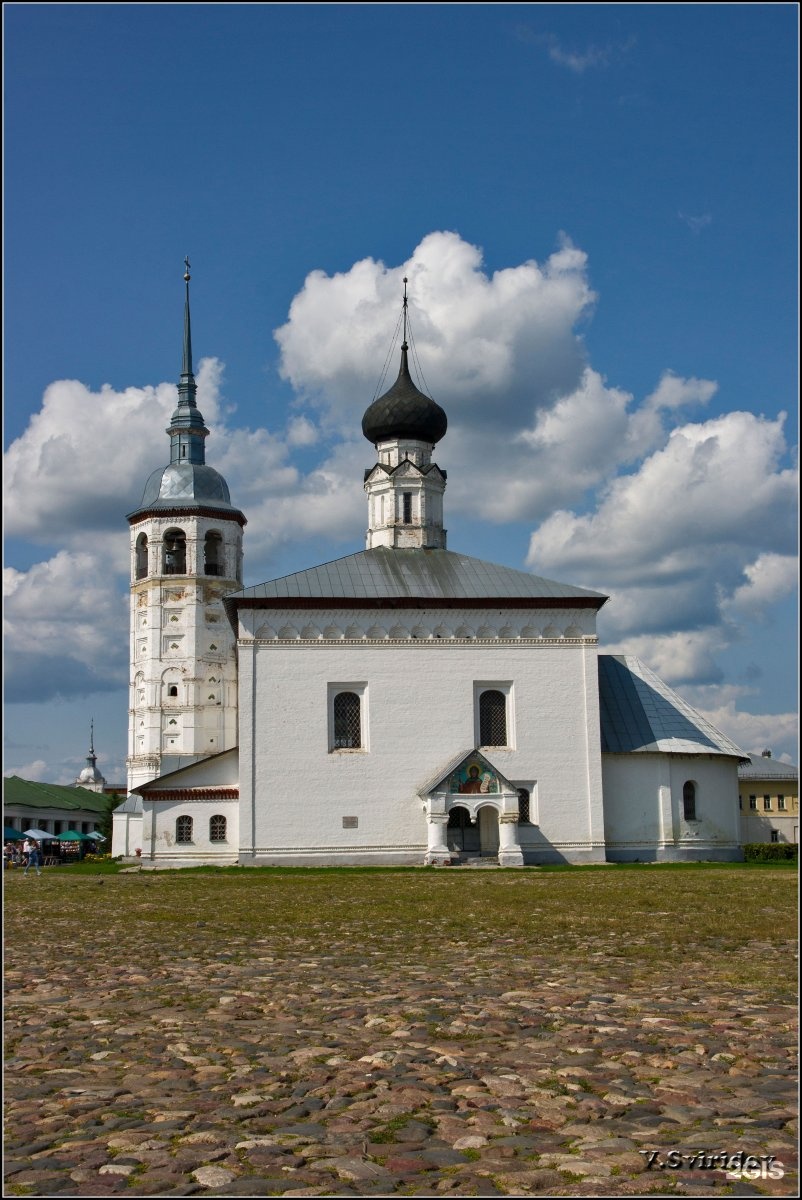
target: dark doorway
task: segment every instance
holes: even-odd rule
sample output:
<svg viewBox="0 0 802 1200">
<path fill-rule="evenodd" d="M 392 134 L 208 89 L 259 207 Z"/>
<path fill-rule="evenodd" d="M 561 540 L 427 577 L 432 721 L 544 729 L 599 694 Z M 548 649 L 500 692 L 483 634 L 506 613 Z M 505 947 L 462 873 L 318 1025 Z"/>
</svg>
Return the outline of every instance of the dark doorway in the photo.
<svg viewBox="0 0 802 1200">
<path fill-rule="evenodd" d="M 479 823 L 471 823 L 470 815 L 467 809 L 461 806 L 455 806 L 450 809 L 448 817 L 447 834 L 447 844 L 449 849 L 456 852 L 462 852 L 479 853 L 481 849 Z"/>
</svg>

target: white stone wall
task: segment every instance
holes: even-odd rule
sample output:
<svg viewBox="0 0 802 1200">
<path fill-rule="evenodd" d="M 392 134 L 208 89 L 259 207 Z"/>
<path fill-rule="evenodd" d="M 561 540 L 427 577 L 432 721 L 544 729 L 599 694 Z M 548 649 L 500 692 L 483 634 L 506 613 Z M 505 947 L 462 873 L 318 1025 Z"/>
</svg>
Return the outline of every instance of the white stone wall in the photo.
<svg viewBox="0 0 802 1200">
<path fill-rule="evenodd" d="M 111 854 L 113 858 L 134 856 L 137 849 L 142 849 L 143 841 L 143 817 L 141 813 L 115 812 L 113 816 Z"/>
<path fill-rule="evenodd" d="M 419 790 L 454 757 L 476 746 L 475 682 L 500 682 L 509 685 L 514 723 L 509 732 L 513 749 L 489 748 L 485 755 L 515 786 L 526 786 L 535 794 L 539 830 L 529 838 L 534 857 L 575 861 L 602 859 L 604 842 L 595 645 L 581 640 L 481 641 L 408 635 L 397 640 L 302 640 L 291 637 L 240 644 L 241 712 L 254 714 L 240 728 L 240 824 L 243 861 L 290 861 L 335 853 L 343 860 L 421 861 L 427 845 L 426 818 Z M 363 692 L 368 750 L 330 751 L 329 697 L 332 684 Z M 352 610 L 335 614 L 341 629 L 382 623 L 427 630 L 460 622 L 462 614 L 439 610 L 381 613 Z M 534 614 L 471 610 L 474 624 L 530 622 Z M 536 614 L 543 628 L 589 622 L 587 611 Z M 327 615 L 286 611 L 269 613 L 269 624 L 289 628 Z M 262 630 L 266 613 L 245 611 L 242 620 Z"/>
<path fill-rule="evenodd" d="M 714 755 L 676 755 L 655 753 L 603 754 L 602 765 L 608 860 L 617 861 L 657 859 L 738 859 L 738 780 L 736 760 Z M 683 784 L 689 780 L 696 785 L 696 821 L 685 821 L 683 814 Z"/>
<path fill-rule="evenodd" d="M 149 517 L 131 526 L 131 587 L 128 791 L 163 772 L 165 758 L 215 754 L 237 744 L 237 685 L 235 639 L 223 607 L 223 597 L 241 586 L 241 529 L 237 521 L 188 514 L 184 516 Z M 186 575 L 162 575 L 162 540 L 167 530 L 178 528 L 186 534 Z M 221 533 L 223 576 L 204 575 L 203 546 L 207 532 Z M 148 575 L 137 580 L 136 541 L 142 532 L 148 536 Z"/>
<path fill-rule="evenodd" d="M 231 865 L 237 862 L 239 837 L 239 806 L 237 800 L 213 798 L 196 798 L 192 800 L 158 801 L 144 806 L 142 834 L 143 867 L 150 863 L 162 865 L 196 865 L 201 863 Z M 176 821 L 181 816 L 189 816 L 192 820 L 192 837 L 189 843 L 176 841 Z M 212 841 L 210 835 L 210 820 L 211 816 L 224 816 L 226 820 L 226 837 L 224 842 Z"/>
</svg>

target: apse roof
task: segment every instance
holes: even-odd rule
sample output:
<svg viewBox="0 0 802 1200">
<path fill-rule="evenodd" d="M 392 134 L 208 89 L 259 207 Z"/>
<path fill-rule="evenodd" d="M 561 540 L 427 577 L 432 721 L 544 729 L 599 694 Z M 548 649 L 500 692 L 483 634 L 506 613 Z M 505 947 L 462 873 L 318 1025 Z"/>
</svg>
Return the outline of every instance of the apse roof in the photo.
<svg viewBox="0 0 802 1200">
<path fill-rule="evenodd" d="M 353 599 L 506 599 L 571 601 L 600 608 L 607 598 L 600 593 L 561 583 L 447 550 L 435 549 L 397 549 L 378 547 L 230 594 L 225 601 L 234 605 L 241 600 L 249 601 L 310 598 Z"/>
<path fill-rule="evenodd" d="M 637 658 L 629 655 L 599 655 L 599 686 L 602 753 L 665 752 L 680 754 L 708 754 L 734 757 L 743 760 L 748 757 L 739 747 L 704 718 Z"/>
</svg>

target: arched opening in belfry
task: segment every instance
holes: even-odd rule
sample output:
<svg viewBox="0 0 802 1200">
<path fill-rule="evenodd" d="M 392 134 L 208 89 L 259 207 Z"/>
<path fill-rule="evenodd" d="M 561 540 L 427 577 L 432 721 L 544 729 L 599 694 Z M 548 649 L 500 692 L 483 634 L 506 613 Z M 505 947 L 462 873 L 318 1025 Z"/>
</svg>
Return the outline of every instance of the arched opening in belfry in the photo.
<svg viewBox="0 0 802 1200">
<path fill-rule="evenodd" d="M 183 531 L 177 528 L 166 531 L 164 538 L 164 574 L 186 574 L 186 537 Z"/>
<path fill-rule="evenodd" d="M 136 540 L 135 551 L 135 575 L 136 579 L 141 579 L 146 577 L 148 573 L 148 540 L 146 534 L 141 533 Z"/>
<path fill-rule="evenodd" d="M 223 539 L 220 533 L 211 531 L 206 534 L 204 542 L 204 574 L 211 576 L 220 576 L 224 574 L 223 565 Z"/>
</svg>

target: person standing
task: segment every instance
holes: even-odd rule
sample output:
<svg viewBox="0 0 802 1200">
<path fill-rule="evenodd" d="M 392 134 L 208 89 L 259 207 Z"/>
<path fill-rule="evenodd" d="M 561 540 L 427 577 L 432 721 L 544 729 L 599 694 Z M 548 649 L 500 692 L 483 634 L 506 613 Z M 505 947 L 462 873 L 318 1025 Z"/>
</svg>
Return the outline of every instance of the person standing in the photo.
<svg viewBox="0 0 802 1200">
<path fill-rule="evenodd" d="M 26 865 L 23 873 L 26 877 L 30 867 L 35 867 L 37 876 L 41 876 L 41 855 L 39 843 L 36 839 L 32 838 L 29 843 L 28 855 Z"/>
</svg>

